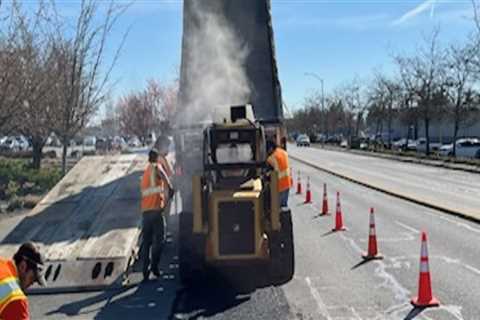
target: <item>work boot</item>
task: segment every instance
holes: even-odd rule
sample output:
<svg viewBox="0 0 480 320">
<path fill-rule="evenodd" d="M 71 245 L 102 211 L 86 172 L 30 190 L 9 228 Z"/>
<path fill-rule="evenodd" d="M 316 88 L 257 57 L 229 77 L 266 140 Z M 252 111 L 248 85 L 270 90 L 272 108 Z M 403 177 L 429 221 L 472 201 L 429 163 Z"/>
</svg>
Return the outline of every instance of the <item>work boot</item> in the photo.
<svg viewBox="0 0 480 320">
<path fill-rule="evenodd" d="M 143 273 L 143 281 L 141 282 L 147 282 L 149 280 L 150 270 L 146 269 L 148 270 L 144 270 Z"/>
<path fill-rule="evenodd" d="M 151 268 L 153 269 L 151 270 L 153 274 L 156 278 L 160 278 L 161 274 L 158 268 L 159 267 L 153 267 L 155 268 Z"/>
</svg>

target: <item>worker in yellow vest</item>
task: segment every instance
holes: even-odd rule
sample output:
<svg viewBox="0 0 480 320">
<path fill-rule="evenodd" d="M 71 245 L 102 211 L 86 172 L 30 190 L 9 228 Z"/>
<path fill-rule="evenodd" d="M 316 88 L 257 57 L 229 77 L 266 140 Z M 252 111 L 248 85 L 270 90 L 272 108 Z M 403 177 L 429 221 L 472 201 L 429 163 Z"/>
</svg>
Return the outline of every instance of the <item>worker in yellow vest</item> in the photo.
<svg viewBox="0 0 480 320">
<path fill-rule="evenodd" d="M 43 276 L 43 260 L 38 250 L 31 242 L 27 242 L 20 246 L 20 247 L 13 257 L 13 260 L 0 258 L 0 319 L 7 320 L 27 320 L 30 318 L 27 298 L 24 291 L 29 288 L 33 283 L 38 282 L 41 286 L 45 285 L 45 280 Z"/>
<path fill-rule="evenodd" d="M 142 198 L 141 202 L 142 220 L 142 228 L 143 240 L 140 252 L 140 258 L 143 263 L 143 276 L 145 281 L 148 280 L 151 271 L 156 277 L 160 277 L 160 273 L 158 267 L 163 247 L 165 235 L 165 225 L 164 210 L 167 204 L 173 195 L 173 187 L 168 176 L 162 167 L 158 165 L 158 150 L 152 149 L 149 153 L 149 162 L 144 172 L 141 184 L 141 192 Z"/>
<path fill-rule="evenodd" d="M 267 162 L 278 174 L 278 190 L 280 194 L 280 205 L 283 207 L 288 207 L 288 202 L 289 190 L 292 184 L 292 181 L 290 175 L 288 156 L 287 152 L 276 144 L 274 141 L 268 140 L 267 143 L 267 153 L 268 155 Z"/>
</svg>

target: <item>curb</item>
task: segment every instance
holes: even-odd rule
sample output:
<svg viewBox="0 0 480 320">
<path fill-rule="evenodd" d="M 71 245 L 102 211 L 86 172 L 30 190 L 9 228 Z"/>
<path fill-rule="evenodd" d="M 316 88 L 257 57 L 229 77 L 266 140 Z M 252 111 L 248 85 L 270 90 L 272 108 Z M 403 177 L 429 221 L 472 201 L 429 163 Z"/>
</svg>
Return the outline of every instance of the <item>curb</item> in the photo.
<svg viewBox="0 0 480 320">
<path fill-rule="evenodd" d="M 412 197 L 393 191 L 383 188 L 377 186 L 372 184 L 346 175 L 314 164 L 308 161 L 304 160 L 290 154 L 289 157 L 301 163 L 309 166 L 332 175 L 343 179 L 363 186 L 383 193 L 388 195 L 408 201 L 419 205 L 446 213 L 476 223 L 480 223 L 480 217 L 476 217 L 458 210 L 453 209 L 442 206 L 437 205 L 423 200 Z"/>
</svg>

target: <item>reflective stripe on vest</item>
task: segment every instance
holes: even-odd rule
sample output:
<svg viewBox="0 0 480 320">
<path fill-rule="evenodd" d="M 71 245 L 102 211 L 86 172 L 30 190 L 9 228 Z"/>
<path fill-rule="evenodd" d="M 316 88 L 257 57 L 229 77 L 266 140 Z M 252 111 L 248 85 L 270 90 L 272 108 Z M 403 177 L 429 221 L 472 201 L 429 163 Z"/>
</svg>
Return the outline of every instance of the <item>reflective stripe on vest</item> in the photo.
<svg viewBox="0 0 480 320">
<path fill-rule="evenodd" d="M 9 303 L 13 301 L 22 299 L 26 300 L 26 297 L 21 288 L 19 284 L 19 280 L 16 272 L 16 268 L 12 260 L 11 261 L 0 259 L 0 314 L 4 310 Z"/>
<path fill-rule="evenodd" d="M 142 197 L 141 208 L 142 212 L 153 210 L 162 209 L 164 206 L 164 182 L 157 174 L 158 167 L 154 164 L 149 164 L 145 171 L 142 179 L 141 190 Z"/>
<path fill-rule="evenodd" d="M 149 188 L 142 190 L 142 197 L 147 197 L 156 194 L 163 194 L 164 190 L 163 186 L 157 186 L 156 178 L 156 171 L 157 167 L 152 165 L 150 168 L 150 176 L 149 178 L 150 184 Z"/>
</svg>

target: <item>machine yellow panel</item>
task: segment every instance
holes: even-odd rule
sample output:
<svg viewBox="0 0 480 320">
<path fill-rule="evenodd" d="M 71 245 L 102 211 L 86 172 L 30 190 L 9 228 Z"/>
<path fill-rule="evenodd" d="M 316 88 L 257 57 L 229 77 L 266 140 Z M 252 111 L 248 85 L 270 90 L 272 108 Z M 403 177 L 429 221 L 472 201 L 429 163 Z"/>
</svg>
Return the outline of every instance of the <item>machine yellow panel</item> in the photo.
<svg viewBox="0 0 480 320">
<path fill-rule="evenodd" d="M 206 257 L 208 261 L 216 260 L 220 261 L 225 260 L 236 260 L 263 259 L 267 257 L 264 242 L 264 231 L 262 227 L 261 204 L 260 192 L 254 191 L 220 191 L 211 193 L 210 202 L 210 210 L 211 231 L 209 234 L 208 244 L 212 249 L 211 255 Z"/>
</svg>

